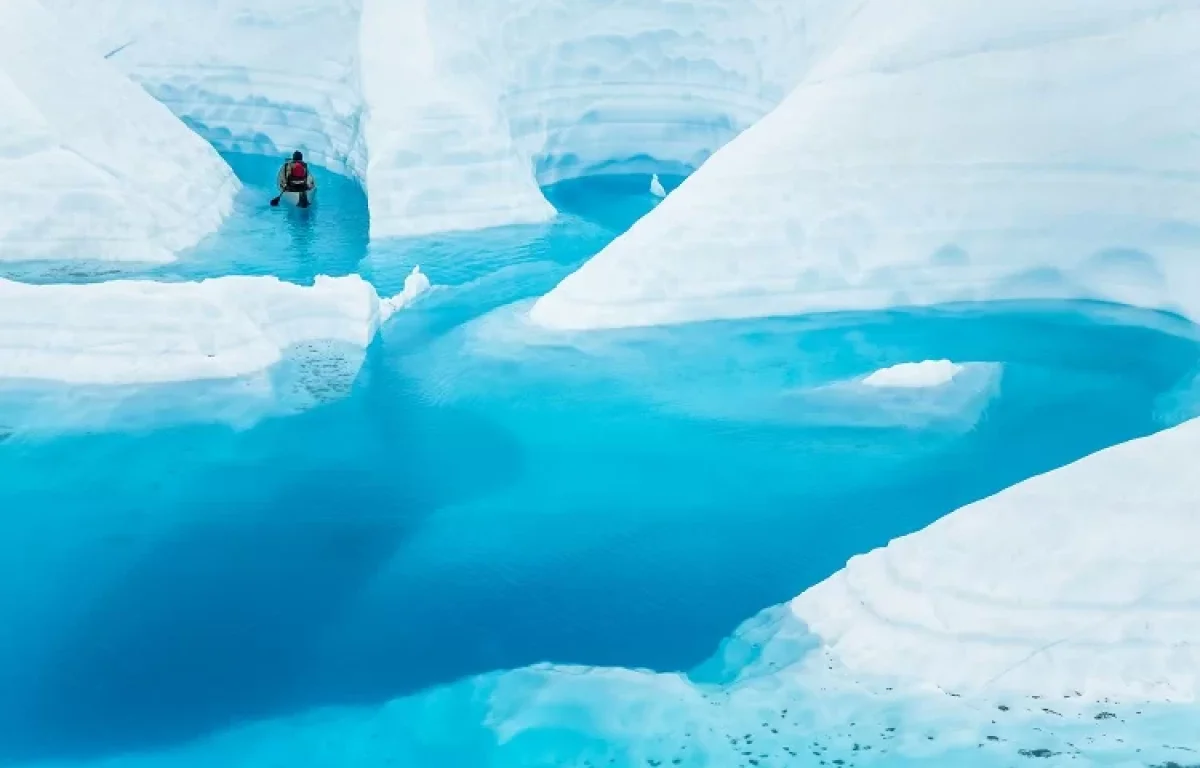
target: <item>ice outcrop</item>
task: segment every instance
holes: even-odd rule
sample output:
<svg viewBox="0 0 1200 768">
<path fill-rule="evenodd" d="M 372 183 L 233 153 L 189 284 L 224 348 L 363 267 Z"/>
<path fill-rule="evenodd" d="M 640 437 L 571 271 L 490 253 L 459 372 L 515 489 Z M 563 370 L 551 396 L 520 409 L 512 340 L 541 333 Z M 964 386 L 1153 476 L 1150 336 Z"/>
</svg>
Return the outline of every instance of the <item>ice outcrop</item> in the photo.
<svg viewBox="0 0 1200 768">
<path fill-rule="evenodd" d="M 358 34 L 361 0 L 193 0 L 168 4 L 147 0 L 113 0 L 101 4 L 83 0 L 44 0 L 47 7 L 87 34 L 92 48 L 121 68 L 219 150 L 284 157 L 299 147 L 312 162 L 342 173 L 360 172 L 366 165 L 358 127 L 361 100 L 358 79 Z"/>
<path fill-rule="evenodd" d="M 777 104 L 856 5 L 832 0 L 587 0 L 563 4 L 560 0 L 256 0 L 208 0 L 166 6 L 156 0 L 44 0 L 95 38 L 95 46 L 222 150 L 279 156 L 299 147 L 317 164 L 361 179 L 367 187 L 374 238 L 544 220 L 554 214 L 538 186 L 592 172 L 687 172 Z"/>
<path fill-rule="evenodd" d="M 904 363 L 877 370 L 864 378 L 862 382 L 865 386 L 879 388 L 917 388 L 938 387 L 950 382 L 963 371 L 964 367 L 949 360 L 928 360 L 920 362 Z"/>
<path fill-rule="evenodd" d="M 174 115 L 80 41 L 70 25 L 61 24 L 35 0 L 7 0 L 0 4 L 0 25 L 5 41 L 0 47 L 0 196 L 4 203 L 0 221 L 0 260 L 73 259 L 164 261 L 217 228 L 230 211 L 238 185 L 231 171 L 212 148 L 186 128 Z"/>
<path fill-rule="evenodd" d="M 934 685 L 959 694 L 988 692 L 1194 702 L 1200 699 L 1200 551 L 1194 546 L 1200 523 L 1195 512 L 1200 480 L 1192 466 L 1200 446 L 1200 419 L 1158 434 L 1113 447 L 959 510 L 923 530 L 851 560 L 844 570 L 792 601 L 792 610 L 822 641 L 834 657 L 856 674 L 886 676 L 915 686 Z"/>
<path fill-rule="evenodd" d="M 1200 62 L 1200 7 L 1193 1 L 1141 0 L 1119 3 L 1062 0 L 991 3 L 984 0 L 867 0 L 782 105 L 715 155 L 654 211 L 536 304 L 532 317 L 546 326 L 576 329 L 829 310 L 1006 298 L 1089 297 L 1200 315 L 1200 133 L 1200 81 L 1189 75 Z"/>
<path fill-rule="evenodd" d="M 489 67 L 479 54 L 479 40 L 452 27 L 437 36 L 426 0 L 365 0 L 361 26 L 361 53 L 363 108 L 362 128 L 368 155 L 365 179 L 370 208 L 372 237 L 415 236 L 434 232 L 543 221 L 555 215 L 533 178 L 531 160 L 516 149 L 509 125 L 484 79 Z"/>
<path fill-rule="evenodd" d="M 194 282 L 116 281 L 84 285 L 34 285 L 0 279 L 0 379 L 91 384 L 144 384 L 231 378 L 259 371 L 279 362 L 290 348 L 314 342 L 339 342 L 365 349 L 381 323 L 429 286 L 423 274 L 415 270 L 398 297 L 380 300 L 372 286 L 357 276 L 335 278 L 320 276 L 312 286 L 299 286 L 273 278 L 233 276 Z"/>
</svg>

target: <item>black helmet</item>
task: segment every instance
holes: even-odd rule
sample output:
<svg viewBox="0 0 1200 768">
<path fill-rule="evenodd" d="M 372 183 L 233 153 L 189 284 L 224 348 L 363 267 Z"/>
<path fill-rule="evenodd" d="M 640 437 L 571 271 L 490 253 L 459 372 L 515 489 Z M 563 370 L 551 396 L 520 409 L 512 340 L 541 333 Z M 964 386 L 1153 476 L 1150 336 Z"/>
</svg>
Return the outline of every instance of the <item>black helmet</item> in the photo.
<svg viewBox="0 0 1200 768">
<path fill-rule="evenodd" d="M 292 156 L 292 160 L 296 162 L 300 162 L 304 159 L 301 151 L 295 151 Z"/>
</svg>

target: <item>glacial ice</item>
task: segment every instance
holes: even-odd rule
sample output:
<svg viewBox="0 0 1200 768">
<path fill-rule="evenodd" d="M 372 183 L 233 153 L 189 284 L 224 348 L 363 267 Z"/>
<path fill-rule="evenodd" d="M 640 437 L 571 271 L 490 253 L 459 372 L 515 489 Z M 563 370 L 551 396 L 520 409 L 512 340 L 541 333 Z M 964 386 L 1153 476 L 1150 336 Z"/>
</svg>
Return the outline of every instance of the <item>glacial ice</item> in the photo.
<svg viewBox="0 0 1200 768">
<path fill-rule="evenodd" d="M 215 151 L 114 67 L 91 53 L 69 24 L 61 24 L 35 0 L 7 0 L 0 4 L 0 26 L 6 39 L 0 50 L 0 192 L 4 204 L 0 221 L 0 261 L 55 260 L 123 260 L 166 261 L 216 229 L 231 209 L 239 183 Z"/>
<path fill-rule="evenodd" d="M 382 322 L 425 290 L 429 280 L 416 269 L 396 297 L 380 299 L 371 285 L 358 276 L 334 278 L 319 275 L 312 286 L 300 286 L 273 278 L 234 276 L 191 282 L 115 281 L 83 285 L 32 285 L 0 279 L 0 379 L 110 385 L 143 384 L 232 378 L 259 371 L 279 362 L 290 348 L 320 342 L 338 342 L 365 349 Z"/>
<path fill-rule="evenodd" d="M 651 179 L 650 190 L 651 194 L 659 198 L 665 197 L 667 193 L 662 183 L 657 174 L 653 174 Z"/>
<path fill-rule="evenodd" d="M 899 364 L 875 371 L 864 378 L 862 382 L 865 386 L 881 388 L 915 388 L 938 387 L 950 382 L 963 371 L 964 367 L 949 360 L 927 360 L 927 361 Z"/>
<path fill-rule="evenodd" d="M 166 6 L 155 0 L 114 0 L 100 5 L 84 0 L 44 0 L 94 37 L 94 45 L 221 150 L 279 156 L 299 147 L 321 166 L 360 178 L 368 190 L 372 237 L 402 236 L 549 219 L 554 214 L 538 186 L 590 173 L 687 172 L 775 106 L 795 84 L 829 33 L 849 16 L 853 5 L 821 0 L 586 1 L 530 0 L 502 3 L 468 0 L 206 0 Z"/>
<path fill-rule="evenodd" d="M 1200 316 L 1200 196 L 1197 181 L 1200 164 L 1200 82 L 1190 75 L 1200 57 L 1200 4 L 1190 0 L 984 2 L 871 0 L 829 42 L 799 85 L 779 107 L 716 154 L 657 208 L 537 303 L 531 316 L 546 326 L 576 329 L 986 299 L 1087 297 Z"/>
<path fill-rule="evenodd" d="M 790 608 L 820 639 L 831 655 L 854 674 L 887 677 L 909 686 L 932 686 L 962 694 L 1081 695 L 1091 700 L 1198 702 L 1200 692 L 1200 553 L 1194 545 L 1200 526 L 1195 510 L 1200 480 L 1190 467 L 1200 446 L 1200 419 L 1152 436 L 1119 445 L 965 507 L 917 533 L 895 540 L 887 547 L 852 559 L 841 572 L 793 600 Z"/>
<path fill-rule="evenodd" d="M 280 162 L 296 148 L 302 148 L 310 161 L 336 171 L 360 171 L 366 165 L 358 128 L 360 106 L 357 46 L 360 0 L 196 0 L 167 4 L 146 0 L 115 0 L 101 4 L 83 0 L 42 0 L 48 9 L 60 13 L 65 23 L 87 35 L 89 46 L 119 67 L 221 151 L 279 156 Z"/>
<path fill-rule="evenodd" d="M 1200 627 L 1200 557 L 1193 544 L 1200 525 L 1192 511 L 1200 486 L 1190 464 L 1200 445 L 1200 420 L 1153 436 L 1120 445 L 961 509 L 927 528 L 859 558 L 822 584 L 745 622 L 705 664 L 687 674 L 546 664 L 478 677 L 374 707 L 338 708 L 240 726 L 169 751 L 134 754 L 102 761 L 107 768 L 244 764 L 406 766 L 610 764 L 627 768 L 648 765 L 741 765 L 748 756 L 761 765 L 794 765 L 812 756 L 832 764 L 1008 767 L 1019 757 L 1037 757 L 1040 765 L 1155 765 L 1200 750 L 1196 635 Z"/>
</svg>

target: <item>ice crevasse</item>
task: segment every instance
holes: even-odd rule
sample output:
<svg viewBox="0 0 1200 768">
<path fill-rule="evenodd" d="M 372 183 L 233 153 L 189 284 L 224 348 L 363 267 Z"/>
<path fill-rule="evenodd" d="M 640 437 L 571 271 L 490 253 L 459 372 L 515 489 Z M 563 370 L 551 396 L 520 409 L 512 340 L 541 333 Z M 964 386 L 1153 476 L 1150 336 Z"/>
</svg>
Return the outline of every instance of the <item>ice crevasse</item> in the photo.
<svg viewBox="0 0 1200 768">
<path fill-rule="evenodd" d="M 1084 297 L 1200 315 L 1200 84 L 1192 74 L 1200 63 L 1200 3 L 1190 0 L 964 2 L 960 0 L 866 0 L 848 24 L 836 30 L 792 93 L 769 115 L 719 151 L 655 210 L 535 304 L 531 316 L 545 326 L 574 329 L 973 300 Z"/>
<path fill-rule="evenodd" d="M 373 238 L 546 220 L 554 214 L 538 186 L 589 173 L 670 171 L 686 173 L 776 105 L 798 80 L 832 30 L 844 22 L 855 5 L 827 0 L 617 0 L 485 2 L 481 0 L 188 0 L 167 6 L 154 0 L 114 0 L 100 5 L 82 0 L 45 0 L 48 6 L 90 32 L 94 46 L 221 150 L 280 156 L 299 146 L 317 164 L 361 179 L 367 191 Z"/>
<path fill-rule="evenodd" d="M 0 218 L 0 261 L 83 258 L 164 261 L 216 229 L 231 209 L 238 182 L 212 147 L 186 128 L 174 115 L 81 41 L 70 24 L 62 24 L 35 0 L 7 0 L 0 4 L 0 25 L 6 42 L 0 48 L 0 191 L 5 213 Z"/>
</svg>

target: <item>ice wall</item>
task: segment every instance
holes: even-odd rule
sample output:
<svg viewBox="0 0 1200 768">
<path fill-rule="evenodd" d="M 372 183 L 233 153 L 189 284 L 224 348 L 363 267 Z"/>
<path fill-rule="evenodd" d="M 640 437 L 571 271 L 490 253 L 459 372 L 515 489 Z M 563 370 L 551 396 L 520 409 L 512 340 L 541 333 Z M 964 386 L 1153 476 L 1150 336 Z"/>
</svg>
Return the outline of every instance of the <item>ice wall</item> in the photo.
<svg viewBox="0 0 1200 768">
<path fill-rule="evenodd" d="M 32 285 L 0 279 L 0 379 L 106 385 L 143 384 L 231 378 L 262 370 L 280 361 L 288 350 L 306 344 L 335 342 L 365 349 L 382 321 L 429 286 L 427 280 L 416 271 L 398 297 L 380 300 L 372 286 L 357 276 L 334 278 L 320 276 L 312 286 L 301 286 L 271 278 L 234 276 L 189 283 L 161 283 L 145 281 L 118 281 L 81 285 Z"/>
<path fill-rule="evenodd" d="M 8 0 L 0 5 L 0 25 L 5 41 L 0 47 L 0 199 L 4 200 L 0 223 L 0 260 L 62 259 L 165 260 L 215 229 L 231 210 L 237 183 L 230 170 L 214 151 L 114 67 L 92 53 L 69 26 L 61 24 L 34 0 Z"/>
<path fill-rule="evenodd" d="M 312 161 L 338 172 L 357 174 L 366 166 L 359 135 L 358 32 L 361 0 L 183 0 L 166 4 L 155 0 L 112 0 L 101 4 L 85 0 L 45 0 L 47 6 L 89 35 L 93 45 L 220 150 L 284 157 L 300 147 Z"/>
<path fill-rule="evenodd" d="M 474 34 L 461 35 L 453 27 L 435 39 L 426 0 L 365 0 L 361 24 L 361 57 L 363 100 L 363 134 L 369 154 L 365 178 L 371 214 L 371 237 L 412 236 L 434 232 L 543 221 L 555 215 L 532 176 L 530 159 L 517 151 L 507 119 L 497 108 L 495 93 L 486 83 L 488 63 L 478 54 L 479 40 Z"/>
<path fill-rule="evenodd" d="M 569 3 L 547 0 L 519 0 L 502 4 L 486 0 L 450 0 L 429 5 L 436 40 L 449 40 L 465 24 L 473 24 L 480 50 L 449 62 L 456 70 L 486 72 L 499 99 L 498 107 L 511 123 L 514 140 L 535 163 L 538 179 L 542 184 L 589 173 L 663 170 L 676 174 L 693 170 L 715 150 L 774 107 L 797 81 L 834 23 L 859 3 L 827 0 L 616 0 L 585 0 Z"/>
<path fill-rule="evenodd" d="M 861 1 L 819 0 L 618 0 L 495 2 L 491 0 L 185 0 L 168 6 L 154 0 L 117 0 L 99 5 L 83 0 L 45 0 L 94 36 L 97 47 L 220 149 L 280 156 L 299 146 L 319 165 L 363 179 L 368 192 L 373 237 L 385 237 L 543 220 L 554 213 L 537 186 L 592 172 L 688 172 L 780 101 Z"/>
<path fill-rule="evenodd" d="M 1000 4 L 977 0 L 869 0 L 780 107 L 721 151 L 654 211 L 534 306 L 533 318 L 549 326 L 580 328 L 981 299 L 1085 296 L 1200 315 L 1200 133 L 1200 82 L 1190 74 L 1200 65 L 1200 4 L 1192 0 L 1139 0 L 1103 4 L 1085 0 L 1025 0 Z"/>
</svg>

